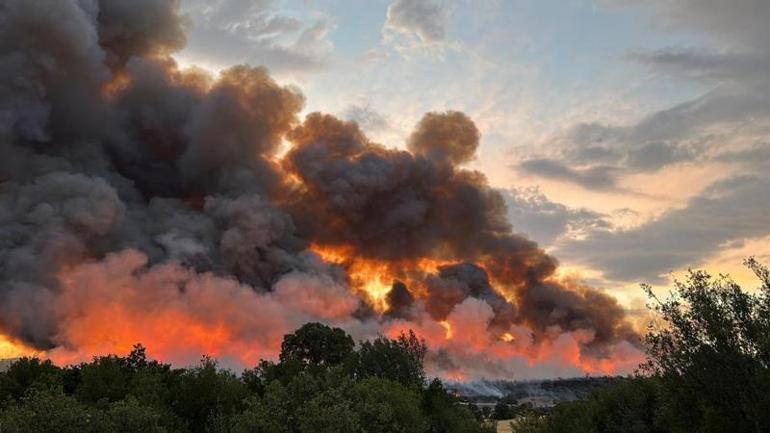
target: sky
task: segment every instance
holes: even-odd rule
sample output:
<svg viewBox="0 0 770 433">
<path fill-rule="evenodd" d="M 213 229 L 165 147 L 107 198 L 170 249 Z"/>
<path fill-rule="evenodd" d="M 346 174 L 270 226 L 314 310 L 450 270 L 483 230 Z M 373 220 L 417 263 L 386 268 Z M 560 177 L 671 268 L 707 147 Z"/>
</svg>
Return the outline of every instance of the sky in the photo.
<svg viewBox="0 0 770 433">
<path fill-rule="evenodd" d="M 187 47 L 175 56 L 179 64 L 218 71 L 238 63 L 265 66 L 280 83 L 295 85 L 306 95 L 305 113 L 323 111 L 356 121 L 373 140 L 399 149 L 425 111 L 460 110 L 472 118 L 483 135 L 477 158 L 467 166 L 485 173 L 492 185 L 504 192 L 514 230 L 534 240 L 560 260 L 564 276 L 573 276 L 611 293 L 630 307 L 644 302 L 640 282 L 663 288 L 690 267 L 730 274 L 741 283 L 755 284 L 741 262 L 749 256 L 770 262 L 770 145 L 770 3 L 765 0 L 474 0 L 182 0 L 182 8 L 191 20 Z"/>
</svg>

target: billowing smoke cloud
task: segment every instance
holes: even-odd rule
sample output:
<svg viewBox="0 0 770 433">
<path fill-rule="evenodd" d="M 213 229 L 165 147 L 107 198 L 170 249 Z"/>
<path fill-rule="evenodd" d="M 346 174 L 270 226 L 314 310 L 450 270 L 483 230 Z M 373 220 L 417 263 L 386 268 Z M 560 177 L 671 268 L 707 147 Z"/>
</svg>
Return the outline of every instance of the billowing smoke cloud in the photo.
<svg viewBox="0 0 770 433">
<path fill-rule="evenodd" d="M 453 164 L 460 164 L 468 161 L 475 156 L 475 152 L 479 144 L 480 134 L 474 123 L 463 112 L 451 112 L 444 113 L 427 113 L 418 124 L 416 129 L 409 139 L 408 144 L 409 150 L 416 155 L 424 156 L 429 159 L 440 161 L 445 160 Z"/>
<path fill-rule="evenodd" d="M 199 70 L 180 70 L 169 55 L 183 47 L 189 22 L 178 13 L 178 1 L 67 0 L 48 4 L 16 0 L 0 5 L 0 215 L 0 332 L 65 363 L 109 351 L 123 351 L 140 341 L 163 358 L 183 364 L 206 352 L 244 366 L 277 354 L 282 336 L 306 321 L 317 320 L 341 326 L 360 339 L 412 328 L 432 344 L 430 371 L 443 376 L 511 376 L 535 365 L 543 375 L 621 372 L 640 358 L 635 335 L 625 321 L 623 310 L 613 299 L 588 287 L 569 287 L 553 278 L 558 263 L 529 240 L 512 234 L 502 195 L 488 185 L 483 174 L 461 167 L 474 158 L 480 137 L 474 123 L 461 112 L 429 113 L 418 123 L 403 152 L 371 142 L 354 123 L 317 113 L 297 119 L 305 99 L 297 89 L 278 85 L 264 69 L 237 65 L 214 78 Z M 283 142 L 291 144 L 287 154 L 279 156 Z"/>
<path fill-rule="evenodd" d="M 354 256 L 409 265 L 423 258 L 453 262 L 467 262 L 439 268 L 438 275 L 425 277 L 423 289 L 427 292 L 426 309 L 435 319 L 441 320 L 468 296 L 484 300 L 494 311 L 493 326 L 524 322 L 540 332 L 556 325 L 564 330 L 593 329 L 602 344 L 630 334 L 622 324 L 623 310 L 614 300 L 591 289 L 569 290 L 550 279 L 556 268 L 556 262 L 530 241 L 512 234 L 501 194 L 488 186 L 483 174 L 459 168 L 456 164 L 470 159 L 478 143 L 478 132 L 472 122 L 463 114 L 450 112 L 443 114 L 429 113 L 421 120 L 409 143 L 412 153 L 385 148 L 366 139 L 355 124 L 318 114 L 311 115 L 289 135 L 295 145 L 285 158 L 286 168 L 301 180 L 300 192 L 290 209 L 302 235 L 317 243 L 351 249 Z M 506 294 L 522 308 L 517 309 L 505 298 Z M 497 292 L 490 284 L 490 276 L 499 286 Z"/>
<path fill-rule="evenodd" d="M 492 288 L 486 272 L 478 266 L 470 263 L 459 264 L 440 267 L 438 275 L 429 277 L 425 285 L 428 290 L 428 296 L 426 302 L 426 309 L 436 320 L 443 320 L 461 303 L 469 296 L 483 301 L 492 308 L 494 315 L 491 325 L 496 325 L 501 329 L 507 329 L 516 319 L 516 310 L 514 306 Z"/>
</svg>

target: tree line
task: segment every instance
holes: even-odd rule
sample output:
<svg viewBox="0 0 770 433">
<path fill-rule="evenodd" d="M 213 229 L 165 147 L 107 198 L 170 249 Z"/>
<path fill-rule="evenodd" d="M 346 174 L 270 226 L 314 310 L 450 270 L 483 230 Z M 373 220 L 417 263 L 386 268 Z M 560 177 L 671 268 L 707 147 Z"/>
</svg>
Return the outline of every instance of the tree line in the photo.
<svg viewBox="0 0 770 433">
<path fill-rule="evenodd" d="M 494 432 L 493 428 L 460 403 L 438 380 L 428 380 L 422 367 L 427 348 L 412 332 L 393 339 L 383 337 L 361 343 L 356 349 L 353 339 L 342 330 L 310 322 L 284 338 L 279 360 L 275 362 L 266 361 L 237 375 L 218 366 L 215 360 L 205 358 L 194 368 L 177 368 L 147 358 L 145 347 L 138 345 L 126 357 L 114 355 L 97 357 L 90 362 L 61 368 L 46 360 L 22 358 L 0 375 L 0 433 L 335 433 L 344 432 L 383 433 L 387 432 L 420 433 L 458 432 L 477 433 Z"/>
</svg>

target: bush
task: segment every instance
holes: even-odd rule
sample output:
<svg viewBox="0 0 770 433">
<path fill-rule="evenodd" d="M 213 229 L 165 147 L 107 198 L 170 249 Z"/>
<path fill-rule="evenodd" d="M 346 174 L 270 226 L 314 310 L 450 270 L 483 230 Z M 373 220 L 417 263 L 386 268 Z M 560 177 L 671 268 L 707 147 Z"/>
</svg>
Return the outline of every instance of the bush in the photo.
<svg viewBox="0 0 770 433">
<path fill-rule="evenodd" d="M 34 387 L 42 390 L 47 389 L 54 389 L 62 384 L 63 371 L 48 360 L 42 361 L 35 358 L 21 358 L 13 363 L 6 371 L 0 374 L 0 403 L 10 400 L 15 401 L 19 401 L 25 394 L 30 389 Z"/>
<path fill-rule="evenodd" d="M 375 377 L 392 380 L 400 383 L 405 386 L 417 389 L 422 388 L 425 383 L 425 376 L 423 370 L 423 360 L 427 350 L 424 341 L 418 340 L 414 333 L 402 334 L 396 341 L 381 337 L 371 341 L 364 341 L 358 350 L 353 374 L 360 379 Z"/>
<path fill-rule="evenodd" d="M 219 369 L 216 362 L 208 358 L 204 358 L 199 366 L 181 371 L 174 378 L 170 391 L 172 398 L 170 402 L 170 407 L 173 412 L 186 422 L 190 431 L 194 433 L 205 431 L 206 426 L 216 418 L 222 416 L 226 417 L 234 414 L 243 409 L 245 399 L 248 395 L 246 385 L 232 373 L 226 370 Z"/>
<path fill-rule="evenodd" d="M 353 392 L 354 407 L 359 416 L 361 423 L 368 433 L 387 433 L 391 432 L 408 433 L 421 433 L 427 431 L 427 421 L 420 409 L 420 401 L 419 396 L 415 390 L 405 387 L 401 384 L 390 380 L 372 377 L 357 383 Z"/>
</svg>

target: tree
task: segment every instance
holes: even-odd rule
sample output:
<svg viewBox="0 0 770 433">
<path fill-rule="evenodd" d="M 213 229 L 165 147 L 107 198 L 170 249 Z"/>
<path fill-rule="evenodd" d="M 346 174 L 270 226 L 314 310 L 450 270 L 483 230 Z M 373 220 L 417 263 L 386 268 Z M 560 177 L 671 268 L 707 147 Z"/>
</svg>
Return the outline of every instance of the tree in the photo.
<svg viewBox="0 0 770 433">
<path fill-rule="evenodd" d="M 361 342 L 354 371 L 355 376 L 360 379 L 372 377 L 386 378 L 416 389 L 424 387 L 425 377 L 422 364 L 427 350 L 424 341 L 418 339 L 412 331 L 408 334 L 401 334 L 397 340 L 391 340 L 384 337 L 380 337 L 372 341 Z"/>
<path fill-rule="evenodd" d="M 172 375 L 170 365 L 147 359 L 145 347 L 137 344 L 127 356 L 108 355 L 94 358 L 91 363 L 85 363 L 64 369 L 64 393 L 74 394 L 81 401 L 92 404 L 122 401 L 130 396 L 138 400 L 141 404 L 161 408 L 165 406 L 169 398 L 169 387 Z"/>
<path fill-rule="evenodd" d="M 343 432 L 376 433 L 442 433 L 446 432 L 477 433 L 491 431 L 436 380 L 426 387 L 422 362 L 428 350 L 412 331 L 393 340 L 382 337 L 362 344 L 356 352 L 351 337 L 341 330 L 315 323 L 306 325 L 285 338 L 279 362 L 262 361 L 257 367 L 245 371 L 240 377 L 218 366 L 214 360 L 205 357 L 197 367 L 180 369 L 148 359 L 144 347 L 137 345 L 128 356 L 109 355 L 98 357 L 89 362 L 61 369 L 47 361 L 21 359 L 0 375 L 0 433 L 306 433 Z"/>
<path fill-rule="evenodd" d="M 290 433 L 292 429 L 290 423 L 293 418 L 292 409 L 293 404 L 285 387 L 279 381 L 274 381 L 268 384 L 262 397 L 253 397 L 247 400 L 245 410 L 233 417 L 231 427 L 232 433 Z"/>
<path fill-rule="evenodd" d="M 105 416 L 99 411 L 82 404 L 72 397 L 64 395 L 61 391 L 46 390 L 28 394 L 19 404 L 15 404 L 7 408 L 0 413 L 0 425 L 3 433 L 112 433 L 112 427 Z"/>
<path fill-rule="evenodd" d="M 664 414 L 674 431 L 729 431 L 760 432 L 770 430 L 770 305 L 770 271 L 752 259 L 745 264 L 760 278 L 761 284 L 756 293 L 747 293 L 725 275 L 715 279 L 704 271 L 691 271 L 686 281 L 675 283 L 675 288 L 668 299 L 660 300 L 647 285 L 645 289 L 653 302 L 653 308 L 662 322 L 651 328 L 646 338 L 649 360 L 644 367 L 644 372 L 661 377 L 665 402 Z"/>
<path fill-rule="evenodd" d="M 190 431 L 194 433 L 203 432 L 213 418 L 221 416 L 229 416 L 242 410 L 244 405 L 243 403 L 248 394 L 244 383 L 230 371 L 219 369 L 216 362 L 209 358 L 204 358 L 199 366 L 181 371 L 175 377 L 171 386 L 171 396 L 170 407 L 176 415 L 187 421 Z"/>
<path fill-rule="evenodd" d="M 112 431 L 116 433 L 165 433 L 174 431 L 175 420 L 171 419 L 171 415 L 159 410 L 141 405 L 135 397 L 128 397 L 127 399 L 114 403 L 106 410 L 105 417 L 109 422 Z"/>
<path fill-rule="evenodd" d="M 587 399 L 558 404 L 547 417 L 542 417 L 533 411 L 521 415 L 516 419 L 514 432 L 539 431 L 550 433 L 663 433 L 669 430 L 661 425 L 658 418 L 658 412 L 661 405 L 659 399 L 659 384 L 656 379 L 646 378 L 620 379 L 593 393 Z"/>
<path fill-rule="evenodd" d="M 353 394 L 353 401 L 354 409 L 358 415 L 361 423 L 367 433 L 421 433 L 427 430 L 427 421 L 420 410 L 420 397 L 414 389 L 406 388 L 400 383 L 385 379 L 370 377 L 356 384 Z"/>
<path fill-rule="evenodd" d="M 360 424 L 359 417 L 352 407 L 352 401 L 341 394 L 338 389 L 331 388 L 322 392 L 303 404 L 298 410 L 296 416 L 299 433 L 326 433 L 355 432 L 359 430 Z"/>
<path fill-rule="evenodd" d="M 45 389 L 51 389 L 56 388 L 62 385 L 62 370 L 56 366 L 49 360 L 42 361 L 37 358 L 22 358 L 17 360 L 4 372 L 0 373 L 0 404 L 9 399 L 16 401 L 20 400 L 30 388 L 35 387 Z"/>
<path fill-rule="evenodd" d="M 495 405 L 492 413 L 491 418 L 497 420 L 502 420 L 511 419 L 513 416 L 513 412 L 510 406 L 504 402 L 500 401 Z"/>
<path fill-rule="evenodd" d="M 429 421 L 429 427 L 428 431 L 431 433 L 443 433 L 447 432 L 460 433 L 470 433 L 495 432 L 494 426 L 486 426 L 478 422 L 470 410 L 460 405 L 455 397 L 447 392 L 440 380 L 434 379 L 424 390 L 422 394 L 422 409 Z"/>
<path fill-rule="evenodd" d="M 124 358 L 114 355 L 95 358 L 92 363 L 82 364 L 78 367 L 80 375 L 80 381 L 76 391 L 76 395 L 79 400 L 94 403 L 101 401 L 112 402 L 118 401 L 124 399 L 130 390 L 131 373 L 124 362 Z"/>
<path fill-rule="evenodd" d="M 353 353 L 354 343 L 352 338 L 341 329 L 329 327 L 319 323 L 307 323 L 292 334 L 285 335 L 281 347 L 280 361 L 285 362 L 291 359 L 300 360 L 304 365 L 321 366 L 339 365 Z"/>
</svg>

